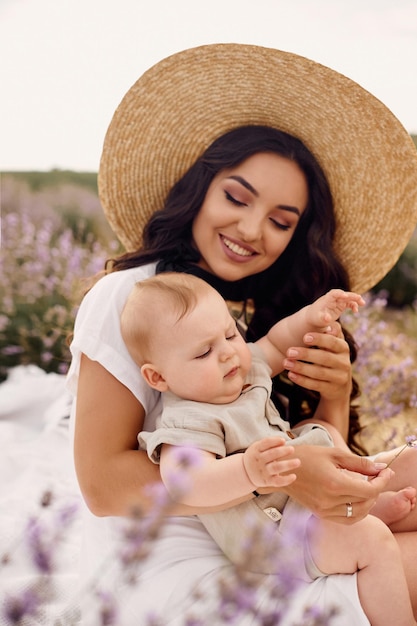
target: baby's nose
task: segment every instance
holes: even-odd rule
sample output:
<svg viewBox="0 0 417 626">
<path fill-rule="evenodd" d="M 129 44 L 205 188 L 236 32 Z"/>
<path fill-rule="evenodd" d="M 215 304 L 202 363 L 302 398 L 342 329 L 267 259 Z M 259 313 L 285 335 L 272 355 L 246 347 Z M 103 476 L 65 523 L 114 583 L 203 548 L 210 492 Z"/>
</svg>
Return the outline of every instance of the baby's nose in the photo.
<svg viewBox="0 0 417 626">
<path fill-rule="evenodd" d="M 235 353 L 234 349 L 230 343 L 226 341 L 224 345 L 222 348 L 220 357 L 222 361 L 226 361 L 232 357 L 233 357 Z"/>
</svg>

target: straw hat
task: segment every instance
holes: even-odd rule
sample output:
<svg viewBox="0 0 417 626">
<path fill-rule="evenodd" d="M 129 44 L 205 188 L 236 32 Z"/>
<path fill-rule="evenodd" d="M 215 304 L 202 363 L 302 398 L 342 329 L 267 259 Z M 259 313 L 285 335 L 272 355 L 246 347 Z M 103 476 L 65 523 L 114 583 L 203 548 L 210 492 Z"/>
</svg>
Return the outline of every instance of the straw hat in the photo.
<svg viewBox="0 0 417 626">
<path fill-rule="evenodd" d="M 147 71 L 130 89 L 117 108 L 106 134 L 98 178 L 100 198 L 109 223 L 128 251 L 140 247 L 143 227 L 153 212 L 162 207 L 168 191 L 215 138 L 236 127 L 249 124 L 269 125 L 298 136 L 315 155 L 327 176 L 334 197 L 337 225 L 335 248 L 349 273 L 354 290 L 364 292 L 379 281 L 395 263 L 412 235 L 417 219 L 417 152 L 410 136 L 393 114 L 378 100 L 353 81 L 327 67 L 295 54 L 257 46 L 236 44 L 213 44 L 186 50 L 166 58 Z"/>
</svg>

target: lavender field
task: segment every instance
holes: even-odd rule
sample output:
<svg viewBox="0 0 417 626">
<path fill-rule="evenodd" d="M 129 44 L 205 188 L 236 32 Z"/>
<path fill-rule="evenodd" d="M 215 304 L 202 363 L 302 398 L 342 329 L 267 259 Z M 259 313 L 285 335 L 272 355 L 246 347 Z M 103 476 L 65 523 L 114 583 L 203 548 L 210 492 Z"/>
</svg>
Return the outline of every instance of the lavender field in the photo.
<svg viewBox="0 0 417 626">
<path fill-rule="evenodd" d="M 0 381 L 6 379 L 9 368 L 22 364 L 35 364 L 48 372 L 66 373 L 69 362 L 68 340 L 78 304 L 87 286 L 86 279 L 103 269 L 105 260 L 121 250 L 103 216 L 97 195 L 96 175 L 55 171 L 47 174 L 4 174 L 2 178 L 2 236 L 0 258 Z M 376 293 L 367 294 L 368 304 L 357 316 L 346 316 L 344 322 L 353 331 L 360 348 L 354 371 L 362 386 L 361 404 L 363 408 L 364 442 L 370 452 L 383 446 L 392 447 L 409 434 L 415 434 L 417 427 L 417 232 L 394 269 L 377 287 Z"/>
</svg>

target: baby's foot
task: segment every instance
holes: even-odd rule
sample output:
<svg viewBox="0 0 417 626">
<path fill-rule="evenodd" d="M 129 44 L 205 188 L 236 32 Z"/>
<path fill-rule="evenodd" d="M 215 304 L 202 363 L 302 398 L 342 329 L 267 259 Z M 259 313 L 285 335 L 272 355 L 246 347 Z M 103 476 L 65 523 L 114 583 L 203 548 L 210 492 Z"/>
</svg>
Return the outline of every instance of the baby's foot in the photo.
<svg viewBox="0 0 417 626">
<path fill-rule="evenodd" d="M 383 492 L 379 495 L 375 505 L 371 510 L 370 513 L 382 520 L 385 524 L 390 525 L 403 519 L 413 510 L 416 505 L 416 489 L 413 487 L 407 487 L 397 492 L 391 491 Z"/>
</svg>

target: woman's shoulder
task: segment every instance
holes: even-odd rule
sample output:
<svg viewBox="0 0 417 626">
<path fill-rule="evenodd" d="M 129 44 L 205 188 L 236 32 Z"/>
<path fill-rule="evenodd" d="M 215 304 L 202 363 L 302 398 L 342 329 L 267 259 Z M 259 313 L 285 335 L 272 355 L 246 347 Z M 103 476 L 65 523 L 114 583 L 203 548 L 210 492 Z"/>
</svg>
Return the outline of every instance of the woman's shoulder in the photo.
<svg viewBox="0 0 417 626">
<path fill-rule="evenodd" d="M 118 295 L 124 295 L 132 289 L 135 283 L 139 282 L 155 274 L 156 263 L 153 263 L 145 265 L 112 272 L 101 277 L 93 286 L 86 295 L 85 299 L 90 300 L 105 297 L 111 294 L 112 298 L 117 298 Z"/>
<path fill-rule="evenodd" d="M 113 287 L 118 285 L 133 284 L 141 281 L 155 274 L 156 263 L 153 263 L 122 270 L 110 272 L 99 279 L 94 285 L 92 289 L 105 289 L 109 286 Z"/>
</svg>

